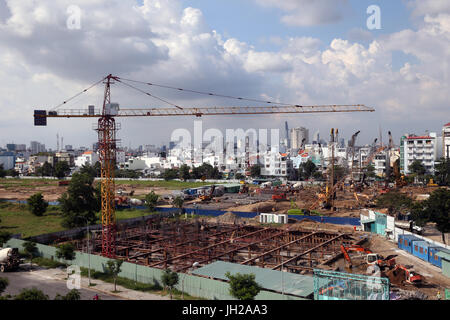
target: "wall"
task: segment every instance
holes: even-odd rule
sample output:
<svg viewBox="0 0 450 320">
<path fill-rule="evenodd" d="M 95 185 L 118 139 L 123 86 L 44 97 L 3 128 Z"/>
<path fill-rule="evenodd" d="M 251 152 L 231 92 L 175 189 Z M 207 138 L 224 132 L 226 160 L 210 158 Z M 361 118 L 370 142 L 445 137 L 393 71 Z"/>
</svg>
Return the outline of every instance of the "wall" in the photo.
<svg viewBox="0 0 450 320">
<path fill-rule="evenodd" d="M 179 273 L 179 284 L 175 287 L 193 296 L 214 300 L 235 300 L 228 293 L 229 286 L 227 282 L 205 278 L 193 275 Z M 105 272 L 105 267 L 109 259 L 98 255 L 90 255 L 76 251 L 76 258 L 72 261 L 66 261 L 62 259 L 57 259 L 56 254 L 57 248 L 40 244 L 36 244 L 37 250 L 42 257 L 86 268 L 90 265 L 91 270 Z M 161 278 L 163 270 L 125 262 L 122 265 L 119 276 L 140 282 L 150 284 L 156 281 L 161 284 Z M 276 293 L 263 290 L 256 296 L 256 300 L 306 300 L 301 298 Z M 18 239 L 11 239 L 6 243 L 5 247 L 16 247 L 22 250 L 22 244 L 26 241 Z"/>
</svg>

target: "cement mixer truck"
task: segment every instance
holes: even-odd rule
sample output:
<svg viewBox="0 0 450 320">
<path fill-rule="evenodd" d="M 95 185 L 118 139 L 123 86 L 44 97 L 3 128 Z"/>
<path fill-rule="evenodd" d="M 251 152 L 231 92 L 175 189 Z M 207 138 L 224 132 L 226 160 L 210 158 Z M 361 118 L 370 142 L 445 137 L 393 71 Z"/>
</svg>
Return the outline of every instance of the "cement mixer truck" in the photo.
<svg viewBox="0 0 450 320">
<path fill-rule="evenodd" d="M 0 249 L 0 272 L 11 271 L 12 271 L 18 268 L 20 263 L 20 258 L 19 253 L 17 248 L 3 248 L 5 249 Z"/>
</svg>

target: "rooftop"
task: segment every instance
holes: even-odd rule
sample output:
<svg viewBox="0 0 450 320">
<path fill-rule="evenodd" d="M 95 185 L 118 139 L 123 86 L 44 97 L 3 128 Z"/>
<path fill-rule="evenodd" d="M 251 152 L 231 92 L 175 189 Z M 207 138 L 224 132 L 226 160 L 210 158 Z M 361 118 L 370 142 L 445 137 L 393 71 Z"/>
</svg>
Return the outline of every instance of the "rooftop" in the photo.
<svg viewBox="0 0 450 320">
<path fill-rule="evenodd" d="M 221 261 L 217 261 L 194 271 L 193 274 L 205 276 L 223 280 L 229 280 L 225 275 L 226 272 L 233 274 L 239 273 L 244 274 L 254 274 L 256 282 L 264 289 L 295 295 L 301 297 L 307 297 L 314 293 L 314 282 L 312 276 L 303 275 L 287 272 L 283 272 L 254 266 L 250 266 L 227 262 Z M 281 280 L 281 279 L 283 279 L 283 285 Z"/>
</svg>

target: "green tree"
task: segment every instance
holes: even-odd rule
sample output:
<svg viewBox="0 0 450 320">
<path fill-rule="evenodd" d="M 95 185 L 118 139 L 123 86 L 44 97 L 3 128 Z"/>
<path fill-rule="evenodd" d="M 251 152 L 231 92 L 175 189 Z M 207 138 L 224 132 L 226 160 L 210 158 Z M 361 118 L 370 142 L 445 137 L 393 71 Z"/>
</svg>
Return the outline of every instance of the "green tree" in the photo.
<svg viewBox="0 0 450 320">
<path fill-rule="evenodd" d="M 80 292 L 76 289 L 72 289 L 72 290 L 68 292 L 65 296 L 63 296 L 59 294 L 56 295 L 54 300 L 62 300 L 71 301 L 80 300 L 81 298 Z"/>
<path fill-rule="evenodd" d="M 36 193 L 28 198 L 27 200 L 28 210 L 33 214 L 37 216 L 42 216 L 46 211 L 48 206 L 48 202 L 44 200 L 44 199 L 41 193 Z"/>
<path fill-rule="evenodd" d="M 251 177 L 256 178 L 260 176 L 261 174 L 261 166 L 257 164 L 256 164 L 250 167 L 250 173 Z"/>
<path fill-rule="evenodd" d="M 414 174 L 420 179 L 423 178 L 424 174 L 426 173 L 426 169 L 420 160 L 414 160 L 410 166 L 409 167 L 409 171 Z"/>
<path fill-rule="evenodd" d="M 14 297 L 14 300 L 49 300 L 49 299 L 48 295 L 46 295 L 40 290 L 34 287 L 31 289 L 22 289 L 22 290 L 19 294 Z"/>
<path fill-rule="evenodd" d="M 97 219 L 96 214 L 101 209 L 101 194 L 99 188 L 94 188 L 93 184 L 94 178 L 85 173 L 84 174 L 74 173 L 67 190 L 58 200 L 60 203 L 63 219 L 62 225 L 67 228 L 71 228 L 85 226 L 87 222 L 91 224 L 95 223 Z"/>
<path fill-rule="evenodd" d="M 82 166 L 80 169 L 79 173 L 82 174 L 86 174 L 94 178 L 97 177 L 99 177 L 101 173 L 99 167 L 96 167 L 97 163 L 99 165 L 101 164 L 98 162 L 93 166 L 92 166 L 89 164 L 88 163 Z"/>
<path fill-rule="evenodd" d="M 229 288 L 230 295 L 240 300 L 253 300 L 260 291 L 261 289 L 260 285 L 255 281 L 255 274 L 242 274 L 238 273 L 232 276 L 229 271 L 225 275 L 230 281 L 230 290 Z"/>
<path fill-rule="evenodd" d="M 62 178 L 66 176 L 70 173 L 70 167 L 67 161 L 59 161 L 55 164 L 54 171 L 54 176 L 58 178 Z"/>
<path fill-rule="evenodd" d="M 428 221 L 436 223 L 436 228 L 441 232 L 442 236 L 443 243 L 446 243 L 445 238 L 445 233 L 450 232 L 450 220 L 449 216 L 450 208 L 450 190 L 439 188 L 431 193 L 430 197 L 425 201 L 423 201 L 421 207 L 417 208 L 412 212 L 413 218 L 418 220 L 427 222 Z"/>
<path fill-rule="evenodd" d="M 128 169 L 119 169 L 115 170 L 115 177 L 120 178 L 138 179 L 141 175 L 136 171 Z"/>
<path fill-rule="evenodd" d="M 10 170 L 6 170 L 6 175 L 9 176 L 15 177 L 19 176 L 19 172 L 18 172 L 14 169 L 8 169 Z"/>
<path fill-rule="evenodd" d="M 347 173 L 347 169 L 344 167 L 339 165 L 335 165 L 334 168 L 335 181 L 338 181 L 342 179 Z"/>
<path fill-rule="evenodd" d="M 150 193 L 145 196 L 145 203 L 151 213 L 152 212 L 154 211 L 156 206 L 159 199 L 159 196 L 153 191 L 150 192 Z"/>
<path fill-rule="evenodd" d="M 376 207 L 381 208 L 387 208 L 389 214 L 405 213 L 410 210 L 413 204 L 413 200 L 404 194 L 397 192 L 389 192 L 379 196 L 376 200 Z"/>
<path fill-rule="evenodd" d="M 366 166 L 364 170 L 366 174 L 367 177 L 370 178 L 375 178 L 376 174 L 375 173 L 375 167 L 371 164 L 370 164 Z"/>
<path fill-rule="evenodd" d="M 163 273 L 162 277 L 161 279 L 164 286 L 165 287 L 169 288 L 170 299 L 172 299 L 172 293 L 173 287 L 177 285 L 179 280 L 178 274 L 177 273 L 170 270 L 171 269 L 166 269 Z"/>
<path fill-rule="evenodd" d="M 445 158 L 441 158 L 439 162 L 435 167 L 435 182 L 440 185 L 443 186 L 450 186 L 450 159 Z"/>
<path fill-rule="evenodd" d="M 0 178 L 4 178 L 6 175 L 6 170 L 4 170 L 4 168 L 3 164 L 0 164 Z"/>
<path fill-rule="evenodd" d="M 35 256 L 37 256 L 37 250 L 36 243 L 31 241 L 27 241 L 23 243 L 23 245 L 24 253 L 28 256 L 30 257 L 30 271 L 32 267 L 32 261 Z"/>
<path fill-rule="evenodd" d="M 163 177 L 166 181 L 171 180 L 178 178 L 179 174 L 177 169 L 166 169 L 163 174 Z"/>
<path fill-rule="evenodd" d="M 177 208 L 182 209 L 184 204 L 184 199 L 180 196 L 176 196 L 172 201 L 173 206 Z"/>
<path fill-rule="evenodd" d="M 310 160 L 306 161 L 306 162 L 299 165 L 298 174 L 298 178 L 301 180 L 306 180 L 312 177 L 317 170 L 317 168 L 315 164 Z"/>
<path fill-rule="evenodd" d="M 9 282 L 7 278 L 0 278 L 0 295 L 4 292 L 9 284 Z"/>
<path fill-rule="evenodd" d="M 190 167 L 185 164 L 183 164 L 179 169 L 179 177 L 180 179 L 185 181 L 190 178 Z"/>
<path fill-rule="evenodd" d="M 70 243 L 66 243 L 58 246 L 58 248 L 56 252 L 56 257 L 59 259 L 71 260 L 75 259 L 76 254 L 74 245 Z"/>
<path fill-rule="evenodd" d="M 5 243 L 11 238 L 12 234 L 8 232 L 4 231 L 0 231 L 0 247 L 2 247 L 4 243 Z"/>
<path fill-rule="evenodd" d="M 121 266 L 123 262 L 122 260 L 109 260 L 107 263 L 106 269 L 107 273 L 111 275 L 113 277 L 114 281 L 114 292 L 116 292 L 116 283 L 118 275 L 121 271 Z"/>
<path fill-rule="evenodd" d="M 42 167 L 36 169 L 36 174 L 40 176 L 53 176 L 53 172 L 54 170 L 52 165 L 46 161 L 42 166 Z"/>
<path fill-rule="evenodd" d="M 203 163 L 201 166 L 195 167 L 192 168 L 192 177 L 195 179 L 203 179 L 201 178 L 208 179 L 220 179 L 222 175 L 217 167 L 214 167 L 207 163 Z"/>
</svg>

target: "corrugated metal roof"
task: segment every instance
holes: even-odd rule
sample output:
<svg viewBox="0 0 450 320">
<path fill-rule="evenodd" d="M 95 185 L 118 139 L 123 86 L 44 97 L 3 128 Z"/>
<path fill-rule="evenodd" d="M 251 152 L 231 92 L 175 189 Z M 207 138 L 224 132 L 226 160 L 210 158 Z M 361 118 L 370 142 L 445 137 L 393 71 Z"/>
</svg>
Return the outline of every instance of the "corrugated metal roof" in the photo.
<svg viewBox="0 0 450 320">
<path fill-rule="evenodd" d="M 233 275 L 237 273 L 246 274 L 255 274 L 255 281 L 264 289 L 291 294 L 301 297 L 306 297 L 314 293 L 314 286 L 313 277 L 286 272 L 277 271 L 269 269 L 221 261 L 217 261 L 196 270 L 192 273 L 195 274 L 210 277 L 223 280 L 228 280 L 224 273 L 229 272 Z M 282 277 L 284 289 L 282 286 Z"/>
<path fill-rule="evenodd" d="M 444 248 L 440 248 L 438 252 L 435 254 L 438 256 L 445 259 L 446 260 L 450 261 L 450 250 L 448 250 Z"/>
</svg>

